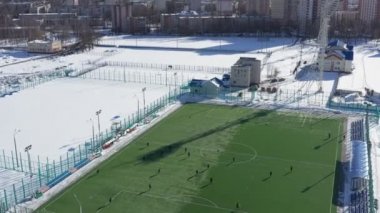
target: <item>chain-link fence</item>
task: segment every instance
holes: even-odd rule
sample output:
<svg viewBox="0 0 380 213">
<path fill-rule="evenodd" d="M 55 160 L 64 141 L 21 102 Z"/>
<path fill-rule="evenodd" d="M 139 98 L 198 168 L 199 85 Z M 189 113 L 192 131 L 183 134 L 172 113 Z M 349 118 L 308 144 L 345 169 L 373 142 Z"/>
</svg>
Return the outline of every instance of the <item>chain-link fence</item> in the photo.
<svg viewBox="0 0 380 213">
<path fill-rule="evenodd" d="M 154 85 L 176 86 L 185 83 L 189 82 L 190 80 L 200 75 L 195 73 L 178 71 L 179 72 L 170 71 L 150 70 L 128 69 L 107 66 L 100 69 L 97 69 L 86 73 L 80 76 L 81 78 L 90 79 L 116 81 L 127 83 L 138 83 Z M 209 74 L 205 76 L 210 78 L 216 75 Z"/>
<path fill-rule="evenodd" d="M 378 210 L 376 210 L 374 194 L 373 172 L 372 165 L 372 144 L 369 131 L 370 131 L 369 120 L 369 106 L 367 106 L 367 111 L 365 121 L 365 126 L 366 126 L 365 130 L 366 132 L 365 137 L 367 142 L 367 146 L 368 168 L 369 168 L 368 173 L 369 177 L 368 186 L 369 193 L 368 191 L 369 197 L 369 213 L 374 213 Z"/>
<path fill-rule="evenodd" d="M 40 197 L 43 193 L 63 180 L 98 156 L 101 150 L 107 148 L 119 137 L 125 134 L 140 124 L 142 125 L 159 116 L 160 111 L 170 104 L 177 100 L 177 97 L 182 95 L 187 92 L 186 87 L 176 87 L 167 94 L 153 102 L 144 109 L 140 109 L 136 112 L 114 124 L 109 128 L 92 138 L 85 141 L 80 145 L 74 149 L 72 149 L 65 154 L 57 159 L 52 160 L 47 158 L 43 159 L 39 157 L 29 160 L 18 153 L 18 160 L 13 152 L 8 156 L 4 151 L 0 154 L 0 168 L 8 170 L 17 171 L 26 175 L 21 177 L 16 183 L 2 187 L 3 189 L 0 193 L 0 213 L 13 209 L 16 205 L 32 199 Z"/>
<path fill-rule="evenodd" d="M 184 65 L 172 64 L 165 64 L 143 63 L 134 62 L 116 61 L 106 61 L 107 66 L 116 66 L 120 67 L 137 68 L 147 69 L 172 70 L 192 71 L 203 72 L 219 74 L 230 73 L 230 68 L 223 67 L 205 66 Z"/>
<path fill-rule="evenodd" d="M 12 76 L 7 79 L 3 79 L 6 78 L 0 79 L 0 98 L 9 95 L 28 88 L 34 87 L 43 83 L 59 78 L 64 76 L 64 71 L 51 71 L 53 72 L 49 72 L 42 74 L 33 74 L 29 76 L 22 77 L 16 76 Z"/>
</svg>

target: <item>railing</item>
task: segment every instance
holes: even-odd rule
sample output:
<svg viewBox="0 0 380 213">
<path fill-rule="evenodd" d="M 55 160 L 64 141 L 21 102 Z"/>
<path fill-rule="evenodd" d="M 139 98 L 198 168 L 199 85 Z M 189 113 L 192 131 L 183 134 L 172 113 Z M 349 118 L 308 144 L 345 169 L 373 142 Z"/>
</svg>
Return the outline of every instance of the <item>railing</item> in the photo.
<svg viewBox="0 0 380 213">
<path fill-rule="evenodd" d="M 367 110 L 365 121 L 366 131 L 367 150 L 368 163 L 369 171 L 368 170 L 369 176 L 369 181 L 368 185 L 369 189 L 369 212 L 371 213 L 375 213 L 376 211 L 375 207 L 374 190 L 373 178 L 372 161 L 372 155 L 371 157 L 372 149 L 372 145 L 369 133 L 370 129 L 369 122 L 369 110 Z M 368 108 L 370 107 L 368 106 L 367 106 Z"/>
<path fill-rule="evenodd" d="M 144 63 L 133 62 L 117 61 L 106 61 L 107 65 L 110 66 L 126 67 L 133 68 L 151 69 L 168 70 L 172 70 L 193 71 L 213 73 L 219 74 L 230 73 L 230 68 L 221 67 L 205 66 L 182 65 L 174 64 L 164 64 Z"/>
<path fill-rule="evenodd" d="M 64 76 L 64 71 L 53 71 L 47 74 L 37 74 L 25 77 L 17 80 L 20 83 L 12 83 L 8 84 L 4 83 L 0 83 L 0 98 L 8 95 L 12 95 L 12 94 L 25 89 L 30 88 L 55 79 L 60 78 Z"/>
</svg>

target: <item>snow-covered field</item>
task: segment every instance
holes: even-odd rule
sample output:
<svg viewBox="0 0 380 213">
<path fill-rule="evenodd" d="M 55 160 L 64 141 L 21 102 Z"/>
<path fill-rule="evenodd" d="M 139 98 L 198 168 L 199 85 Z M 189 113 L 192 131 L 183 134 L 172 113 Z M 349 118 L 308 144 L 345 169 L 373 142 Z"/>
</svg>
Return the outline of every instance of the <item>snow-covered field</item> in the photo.
<svg viewBox="0 0 380 213">
<path fill-rule="evenodd" d="M 42 55 L 29 53 L 24 51 L 0 49 L 0 66 L 10 64 L 17 62 L 19 62 L 31 59 L 35 59 L 40 57 L 44 55 Z"/>
<path fill-rule="evenodd" d="M 92 79 L 107 80 L 131 82 L 164 85 L 181 85 L 187 83 L 193 79 L 200 79 L 207 80 L 215 77 L 222 78 L 222 73 L 202 72 L 195 72 L 179 70 L 170 70 L 131 68 L 127 67 L 107 66 L 95 70 L 85 74 L 83 77 Z"/>
<path fill-rule="evenodd" d="M 92 132 L 92 125 L 90 119 L 92 119 L 97 130 L 97 118 L 94 113 L 101 108 L 100 121 L 101 130 L 108 128 L 112 125 L 110 119 L 118 114 L 122 117 L 126 117 L 137 111 L 137 103 L 139 99 L 141 110 L 143 101 L 142 87 L 146 87 L 145 97 L 146 105 L 168 93 L 169 88 L 162 85 L 153 85 L 82 79 L 59 79 L 38 86 L 33 89 L 28 89 L 11 96 L 0 99 L 0 115 L 1 119 L 0 128 L 0 134 L 1 148 L 7 152 L 14 151 L 13 140 L 13 134 L 15 129 L 22 130 L 16 136 L 19 152 L 23 152 L 24 148 L 30 144 L 33 145 L 31 152 L 32 155 L 39 155 L 55 159 L 65 152 L 70 148 L 82 143 L 87 139 L 91 138 Z"/>
<path fill-rule="evenodd" d="M 355 54 L 354 57 L 354 69 L 352 74 L 350 75 L 341 76 L 339 80 L 338 89 L 353 91 L 351 90 L 360 91 L 364 91 L 364 88 L 369 88 L 374 90 L 380 93 L 380 47 L 375 40 L 369 42 L 360 44 L 354 47 Z"/>
<path fill-rule="evenodd" d="M 291 45 L 297 40 L 294 38 L 272 38 L 264 39 L 266 38 L 246 37 L 186 37 L 164 36 L 140 36 L 123 35 L 119 36 L 104 36 L 98 43 L 102 45 L 125 46 L 149 47 L 172 48 L 200 49 L 207 50 L 216 50 L 239 51 L 250 52 L 259 51 L 259 52 L 266 51 L 264 52 L 272 51 L 283 46 Z"/>
<path fill-rule="evenodd" d="M 0 168 L 0 189 L 6 188 L 10 187 L 9 188 L 14 184 L 19 183 L 25 176 L 26 175 L 22 172 L 15 171 L 9 170 L 7 170 Z"/>
</svg>

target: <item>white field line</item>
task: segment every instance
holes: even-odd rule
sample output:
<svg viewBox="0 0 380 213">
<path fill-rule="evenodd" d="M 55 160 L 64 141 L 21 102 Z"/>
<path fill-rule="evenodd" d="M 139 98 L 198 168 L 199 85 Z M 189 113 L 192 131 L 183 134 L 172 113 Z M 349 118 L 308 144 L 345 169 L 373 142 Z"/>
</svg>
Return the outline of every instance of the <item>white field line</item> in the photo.
<svg viewBox="0 0 380 213">
<path fill-rule="evenodd" d="M 335 163 L 337 159 L 338 154 L 338 150 L 339 140 L 340 139 L 339 135 L 341 127 L 341 123 L 339 123 L 339 125 L 337 133 L 336 149 L 336 151 L 334 161 L 333 163 Z M 332 201 L 333 200 L 334 190 L 333 191 L 336 179 L 335 177 L 334 180 L 332 184 L 331 191 L 331 198 L 330 200 Z M 331 213 L 332 202 L 331 201 L 330 204 L 330 213 Z"/>
</svg>

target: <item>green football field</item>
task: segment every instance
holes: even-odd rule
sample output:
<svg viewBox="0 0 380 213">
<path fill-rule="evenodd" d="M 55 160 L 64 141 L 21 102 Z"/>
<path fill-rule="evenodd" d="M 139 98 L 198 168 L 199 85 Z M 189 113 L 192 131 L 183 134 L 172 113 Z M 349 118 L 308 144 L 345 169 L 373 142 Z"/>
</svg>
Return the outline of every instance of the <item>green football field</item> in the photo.
<svg viewBox="0 0 380 213">
<path fill-rule="evenodd" d="M 340 155 L 340 148 L 343 129 L 343 119 L 332 119 L 312 117 L 294 113 L 256 110 L 247 108 L 197 104 L 187 104 L 170 115 L 86 176 L 40 208 L 37 212 L 85 212 L 131 212 L 146 213 L 155 212 L 159 213 L 182 212 L 194 213 L 205 212 L 209 213 L 224 212 L 263 212 L 267 213 L 288 212 L 292 213 L 303 212 L 314 213 L 337 212 L 333 202 L 334 181 L 337 181 L 335 169 Z"/>
</svg>

